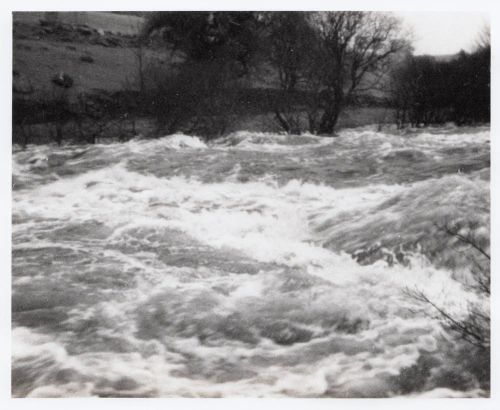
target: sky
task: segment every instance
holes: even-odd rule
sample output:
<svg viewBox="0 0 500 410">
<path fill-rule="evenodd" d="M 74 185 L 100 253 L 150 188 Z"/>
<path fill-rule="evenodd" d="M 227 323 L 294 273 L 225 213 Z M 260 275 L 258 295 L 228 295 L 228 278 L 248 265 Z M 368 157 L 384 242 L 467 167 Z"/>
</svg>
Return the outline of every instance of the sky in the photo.
<svg viewBox="0 0 500 410">
<path fill-rule="evenodd" d="M 413 29 L 413 36 L 414 40 L 415 54 L 430 54 L 434 55 L 447 54 L 453 54 L 458 52 L 462 49 L 469 52 L 478 34 L 481 30 L 489 21 L 488 14 L 476 12 L 409 12 L 396 12 L 404 21 L 406 26 Z"/>
</svg>

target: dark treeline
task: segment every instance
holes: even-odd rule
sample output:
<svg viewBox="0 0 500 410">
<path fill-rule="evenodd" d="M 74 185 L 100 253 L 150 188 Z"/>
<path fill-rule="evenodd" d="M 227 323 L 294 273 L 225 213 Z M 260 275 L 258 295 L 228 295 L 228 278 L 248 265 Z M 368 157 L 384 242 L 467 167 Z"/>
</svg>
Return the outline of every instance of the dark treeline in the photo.
<svg viewBox="0 0 500 410">
<path fill-rule="evenodd" d="M 390 14 L 366 12 L 160 12 L 151 16 L 144 31 L 144 38 L 158 32 L 170 49 L 181 52 L 185 59 L 167 73 L 158 71 L 152 87 L 146 87 L 145 96 L 158 111 L 156 115 L 167 132 L 173 132 L 195 124 L 211 122 L 201 133 L 219 135 L 227 126 L 228 101 L 233 101 L 231 94 L 246 80 L 263 78 L 272 79 L 271 103 L 267 101 L 276 122 L 287 133 L 297 133 L 307 131 L 317 134 L 332 135 L 342 111 L 364 94 L 379 87 L 384 76 L 388 71 L 393 56 L 410 46 L 401 29 L 400 21 Z M 200 132 L 195 125 L 193 132 Z"/>
<path fill-rule="evenodd" d="M 59 144 L 63 139 L 63 130 L 71 123 L 73 132 L 83 141 L 94 143 L 110 124 L 116 124 L 117 132 L 124 136 L 124 122 L 131 122 L 127 132 L 136 135 L 135 120 L 141 117 L 151 119 L 154 124 L 152 136 L 183 132 L 211 138 L 224 134 L 245 115 L 265 114 L 282 131 L 293 134 L 305 132 L 333 136 L 340 116 L 346 108 L 365 105 L 390 107 L 396 111 L 399 124 L 418 126 L 453 121 L 459 124 L 489 121 L 490 51 L 489 40 L 483 41 L 472 54 L 462 53 L 449 61 L 439 61 L 432 57 L 413 56 L 409 39 L 397 18 L 390 13 L 333 11 L 329 12 L 162 12 L 146 13 L 146 22 L 141 35 L 136 39 L 137 73 L 134 86 L 124 85 L 123 91 L 108 95 L 102 92 L 94 95 L 79 95 L 71 101 L 66 87 L 54 85 L 54 98 L 47 102 L 20 98 L 14 101 L 14 122 L 22 129 L 32 123 L 49 121 L 55 124 L 54 138 Z M 170 64 L 160 64 L 146 60 L 144 51 L 153 44 L 170 56 Z"/>
<path fill-rule="evenodd" d="M 399 125 L 422 126 L 447 122 L 453 122 L 459 125 L 490 122 L 490 43 L 483 43 L 477 47 L 476 51 L 468 54 L 463 51 L 448 61 L 441 61 L 429 56 L 409 56 L 392 72 L 392 88 L 393 102 L 397 112 L 397 120 Z"/>
</svg>

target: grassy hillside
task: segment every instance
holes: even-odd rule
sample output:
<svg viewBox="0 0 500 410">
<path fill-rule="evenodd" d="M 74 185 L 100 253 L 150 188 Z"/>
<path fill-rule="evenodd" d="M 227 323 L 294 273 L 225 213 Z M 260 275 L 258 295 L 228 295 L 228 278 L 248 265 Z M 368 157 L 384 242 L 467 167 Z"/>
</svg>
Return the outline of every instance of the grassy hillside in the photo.
<svg viewBox="0 0 500 410">
<path fill-rule="evenodd" d="M 93 93 L 101 91 L 112 92 L 128 89 L 137 89 L 138 83 L 139 61 L 135 38 L 131 36 L 116 35 L 108 32 L 101 34 L 96 30 L 86 27 L 63 25 L 43 25 L 38 22 L 28 23 L 15 22 L 13 40 L 13 65 L 14 97 L 42 100 L 50 99 L 55 89 L 51 79 L 60 72 L 67 73 L 74 81 L 73 85 L 68 91 L 71 98 L 80 93 Z M 165 49 L 142 49 L 144 63 L 168 64 L 170 58 Z"/>
<path fill-rule="evenodd" d="M 14 12 L 13 17 L 14 23 L 39 24 L 40 21 L 45 21 L 58 22 L 62 24 L 68 24 L 76 26 L 83 25 L 97 30 L 102 29 L 116 34 L 129 35 L 137 35 L 141 28 L 144 22 L 144 18 L 140 15 L 129 12 L 124 13 L 108 12 Z"/>
<path fill-rule="evenodd" d="M 74 86 L 68 90 L 71 95 L 83 92 L 96 92 L 100 90 L 111 92 L 127 89 L 137 89 L 138 67 L 138 50 L 133 47 L 108 47 L 78 42 L 66 42 L 42 40 L 14 40 L 14 49 L 13 70 L 16 83 L 16 77 L 29 81 L 35 91 L 30 98 L 49 98 L 53 88 L 52 77 L 61 72 L 67 73 L 74 79 Z M 159 51 L 151 50 L 144 50 L 145 60 L 167 64 L 167 54 Z M 84 56 L 91 57 L 91 62 L 81 61 Z"/>
<path fill-rule="evenodd" d="M 54 87 L 51 79 L 61 71 L 70 75 L 74 82 L 68 93 L 70 97 L 83 93 L 93 93 L 101 91 L 112 92 L 127 90 L 137 90 L 138 86 L 139 66 L 137 40 L 134 36 L 118 35 L 108 30 L 97 29 L 85 26 L 62 23 L 49 23 L 45 20 L 37 19 L 29 13 L 30 19 L 14 19 L 13 63 L 15 91 L 21 91 L 23 98 L 34 99 L 50 99 Z M 179 61 L 179 57 L 173 58 L 165 45 L 154 47 L 146 47 L 142 49 L 143 67 L 153 64 L 168 67 L 172 62 Z M 268 67 L 261 67 L 255 75 L 243 81 L 241 86 L 245 88 L 278 88 L 277 74 Z M 371 91 L 368 96 L 377 99 L 383 98 L 384 94 L 378 91 Z M 374 81 L 368 74 L 365 80 L 368 84 Z M 103 13 L 108 18 L 116 15 L 111 13 Z M 34 13 L 38 17 L 44 13 Z"/>
</svg>

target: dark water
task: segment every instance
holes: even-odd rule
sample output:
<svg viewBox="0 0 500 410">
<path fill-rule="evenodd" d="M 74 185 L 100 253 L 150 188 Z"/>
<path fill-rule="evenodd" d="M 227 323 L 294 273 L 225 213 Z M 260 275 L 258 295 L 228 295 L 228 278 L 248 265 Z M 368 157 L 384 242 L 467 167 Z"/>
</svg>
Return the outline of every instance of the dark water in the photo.
<svg viewBox="0 0 500 410">
<path fill-rule="evenodd" d="M 207 145 L 194 137 L 178 135 L 156 140 L 84 147 L 33 146 L 13 153 L 13 396 L 205 396 L 386 397 L 421 394 L 447 397 L 488 395 L 488 380 L 469 346 L 445 331 L 425 307 L 408 298 L 401 290 L 416 287 L 458 317 L 466 315 L 468 303 L 489 304 L 461 285 L 471 270 L 467 249 L 460 242 L 438 230 L 435 224 L 454 223 L 485 247 L 489 248 L 489 128 L 441 129 L 402 135 L 364 130 L 343 131 L 339 138 L 293 137 L 268 134 L 238 133 Z"/>
</svg>

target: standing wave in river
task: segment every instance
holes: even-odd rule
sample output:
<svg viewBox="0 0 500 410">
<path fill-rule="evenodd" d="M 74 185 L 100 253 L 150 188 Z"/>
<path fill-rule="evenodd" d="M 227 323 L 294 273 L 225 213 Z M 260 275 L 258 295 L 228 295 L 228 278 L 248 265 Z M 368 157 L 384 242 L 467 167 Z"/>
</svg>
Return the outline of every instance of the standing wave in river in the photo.
<svg viewBox="0 0 500 410">
<path fill-rule="evenodd" d="M 490 303 L 463 284 L 472 269 L 464 244 L 437 229 L 438 224 L 453 223 L 489 251 L 489 128 L 440 128 L 402 134 L 374 132 L 368 128 L 342 131 L 337 138 L 239 132 L 206 144 L 194 136 L 174 135 L 155 140 L 134 140 L 121 144 L 82 146 L 31 146 L 14 149 L 13 159 L 12 342 L 12 390 L 15 397 L 99 396 L 104 397 L 221 397 L 225 396 L 360 397 L 434 396 L 445 397 L 483 397 L 489 395 L 489 356 L 480 360 L 475 348 L 446 329 L 430 308 L 409 297 L 403 290 L 415 287 L 456 317 L 465 317 L 472 302 L 488 311 Z"/>
</svg>

